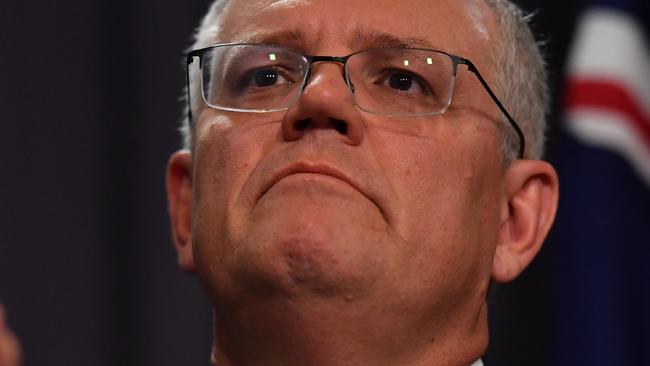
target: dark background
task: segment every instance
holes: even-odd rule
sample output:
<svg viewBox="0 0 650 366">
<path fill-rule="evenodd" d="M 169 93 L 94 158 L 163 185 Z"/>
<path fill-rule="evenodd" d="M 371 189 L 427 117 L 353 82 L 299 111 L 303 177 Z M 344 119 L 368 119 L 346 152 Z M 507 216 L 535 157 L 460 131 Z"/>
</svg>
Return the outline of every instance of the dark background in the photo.
<svg viewBox="0 0 650 366">
<path fill-rule="evenodd" d="M 211 335 L 211 312 L 196 280 L 177 269 L 167 221 L 164 182 L 166 159 L 181 144 L 176 130 L 182 106 L 178 100 L 184 79 L 181 56 L 210 1 L 132 0 L 4 1 L 0 7 L 0 107 L 0 300 L 8 310 L 10 324 L 24 344 L 25 366 L 46 365 L 207 365 Z M 551 282 L 555 248 L 552 234 L 540 255 L 522 277 L 508 285 L 495 288 L 491 296 L 491 343 L 485 363 L 489 365 L 548 365 L 552 329 Z M 554 100 L 548 159 L 557 160 L 558 114 L 564 62 L 578 12 L 584 5 L 579 1 L 518 1 L 528 11 L 537 10 L 533 28 L 547 43 Z"/>
</svg>

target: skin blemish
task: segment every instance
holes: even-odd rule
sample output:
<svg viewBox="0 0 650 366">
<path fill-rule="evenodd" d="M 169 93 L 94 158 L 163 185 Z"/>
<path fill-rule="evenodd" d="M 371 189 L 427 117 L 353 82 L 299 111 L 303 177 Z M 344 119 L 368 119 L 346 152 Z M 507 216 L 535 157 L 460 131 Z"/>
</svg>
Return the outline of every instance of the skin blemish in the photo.
<svg viewBox="0 0 650 366">
<path fill-rule="evenodd" d="M 202 125 L 209 126 L 209 128 L 217 127 L 220 128 L 228 128 L 232 126 L 232 120 L 227 116 L 223 114 L 216 114 L 211 109 L 205 108 L 201 113 L 199 117 L 199 124 Z"/>
<path fill-rule="evenodd" d="M 465 169 L 463 176 L 466 180 L 471 180 L 473 179 L 475 174 L 474 171 L 473 167 L 469 167 Z"/>
<path fill-rule="evenodd" d="M 489 32 L 486 25 L 486 7 L 482 4 L 480 0 L 474 0 L 471 5 L 466 7 L 468 16 L 472 25 L 481 39 L 485 41 L 489 40 Z"/>
<path fill-rule="evenodd" d="M 273 2 L 270 6 L 269 4 L 268 9 L 285 8 L 297 7 L 310 4 L 309 3 L 309 1 L 305 0 L 281 0 Z"/>
</svg>

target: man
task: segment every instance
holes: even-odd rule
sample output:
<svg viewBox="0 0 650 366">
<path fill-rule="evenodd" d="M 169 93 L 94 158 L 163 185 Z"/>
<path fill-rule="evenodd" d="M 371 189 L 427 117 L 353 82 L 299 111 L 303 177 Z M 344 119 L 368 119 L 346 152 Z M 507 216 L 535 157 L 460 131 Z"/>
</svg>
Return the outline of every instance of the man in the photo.
<svg viewBox="0 0 650 366">
<path fill-rule="evenodd" d="M 553 221 L 559 190 L 554 168 L 539 159 L 542 150 L 546 96 L 543 63 L 519 9 L 504 1 L 494 0 L 233 0 L 215 2 L 202 23 L 188 64 L 190 116 L 185 127 L 187 147 L 170 158 L 167 183 L 171 219 L 180 267 L 197 274 L 215 310 L 213 364 L 222 366 L 275 365 L 469 365 L 478 362 L 488 343 L 486 295 L 491 282 L 506 282 L 515 278 L 535 257 Z"/>
<path fill-rule="evenodd" d="M 188 62 L 190 113 L 185 129 L 187 148 L 171 156 L 168 171 L 168 191 L 171 220 L 180 267 L 198 275 L 215 309 L 213 364 L 222 366 L 275 365 L 478 365 L 488 343 L 486 294 L 491 282 L 510 282 L 530 263 L 542 244 L 554 218 L 558 194 L 557 176 L 552 167 L 539 159 L 542 150 L 546 96 L 543 63 L 520 11 L 503 0 L 280 0 L 217 0 L 204 20 Z M 0 314 L 0 365 L 16 366 L 18 346 Z"/>
</svg>

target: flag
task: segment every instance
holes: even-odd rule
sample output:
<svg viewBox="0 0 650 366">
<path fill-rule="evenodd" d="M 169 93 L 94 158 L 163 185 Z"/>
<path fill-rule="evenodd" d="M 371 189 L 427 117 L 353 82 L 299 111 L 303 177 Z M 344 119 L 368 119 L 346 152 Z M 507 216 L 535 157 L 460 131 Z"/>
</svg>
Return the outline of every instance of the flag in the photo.
<svg viewBox="0 0 650 366">
<path fill-rule="evenodd" d="M 565 129 L 555 163 L 560 177 L 560 205 L 552 240 L 553 250 L 554 326 L 551 366 L 579 365 L 602 366 L 650 365 L 650 64 L 648 33 L 650 1 L 646 0 L 593 1 L 580 18 L 568 61 L 563 122 Z"/>
</svg>

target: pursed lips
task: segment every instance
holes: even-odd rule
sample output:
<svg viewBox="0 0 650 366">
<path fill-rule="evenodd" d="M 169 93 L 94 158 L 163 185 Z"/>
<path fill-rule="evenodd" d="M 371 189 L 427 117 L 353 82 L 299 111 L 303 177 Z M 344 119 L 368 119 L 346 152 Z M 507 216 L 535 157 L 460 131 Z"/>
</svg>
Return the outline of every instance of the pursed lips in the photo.
<svg viewBox="0 0 650 366">
<path fill-rule="evenodd" d="M 368 186 L 366 191 L 360 184 L 354 181 L 340 170 L 330 164 L 322 163 L 307 162 L 303 161 L 290 164 L 273 175 L 271 179 L 264 186 L 260 193 L 256 198 L 256 202 L 260 200 L 273 186 L 283 179 L 291 175 L 301 173 L 321 174 L 335 178 L 346 183 L 361 194 L 377 208 L 384 219 L 388 222 L 392 221 L 380 203 L 382 202 L 379 195 Z"/>
<path fill-rule="evenodd" d="M 276 184 L 283 179 L 291 175 L 301 173 L 321 174 L 338 179 L 348 184 L 365 196 L 369 198 L 360 188 L 357 184 L 356 184 L 348 177 L 338 169 L 328 164 L 299 162 L 292 164 L 282 169 L 277 173 L 273 177 L 265 186 L 258 198 L 258 200 L 272 188 Z"/>
</svg>

